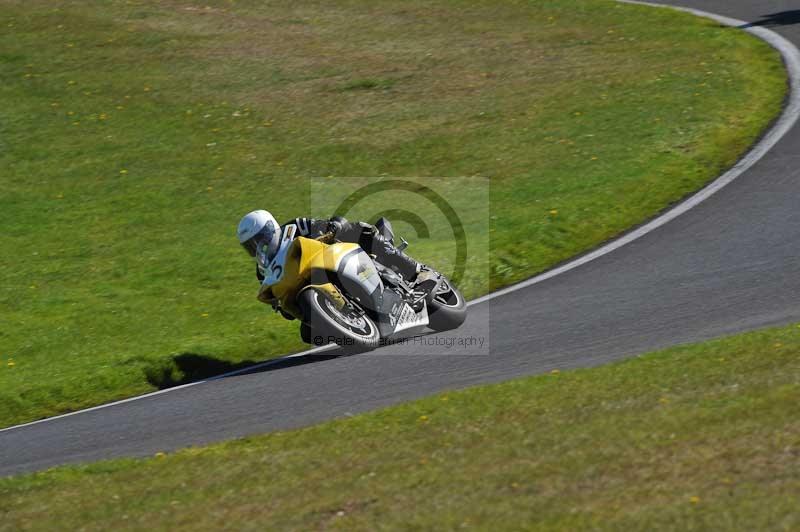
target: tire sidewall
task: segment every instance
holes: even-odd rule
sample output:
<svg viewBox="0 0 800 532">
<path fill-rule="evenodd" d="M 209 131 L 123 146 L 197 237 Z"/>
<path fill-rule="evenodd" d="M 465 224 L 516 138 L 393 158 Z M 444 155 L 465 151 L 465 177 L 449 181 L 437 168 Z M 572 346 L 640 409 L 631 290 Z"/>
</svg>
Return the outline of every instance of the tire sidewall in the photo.
<svg viewBox="0 0 800 532">
<path fill-rule="evenodd" d="M 377 325 L 369 316 L 363 315 L 363 317 L 373 333 L 368 336 L 361 335 L 349 329 L 329 315 L 322 307 L 323 301 L 329 299 L 325 293 L 313 288 L 307 288 L 298 295 L 298 304 L 303 311 L 304 319 L 304 324 L 310 327 L 310 337 L 314 345 L 324 345 L 330 343 L 334 343 L 347 350 L 363 351 L 373 349 L 379 345 L 380 335 Z M 318 342 L 318 337 L 322 337 L 323 342 Z M 330 342 L 332 338 L 337 340 Z"/>
<path fill-rule="evenodd" d="M 467 308 L 465 299 L 459 291 L 448 282 L 450 289 L 457 298 L 457 303 L 454 305 L 446 305 L 438 302 L 432 298 L 428 304 L 429 322 L 428 327 L 436 331 L 442 331 L 451 330 L 459 327 L 465 321 Z"/>
</svg>

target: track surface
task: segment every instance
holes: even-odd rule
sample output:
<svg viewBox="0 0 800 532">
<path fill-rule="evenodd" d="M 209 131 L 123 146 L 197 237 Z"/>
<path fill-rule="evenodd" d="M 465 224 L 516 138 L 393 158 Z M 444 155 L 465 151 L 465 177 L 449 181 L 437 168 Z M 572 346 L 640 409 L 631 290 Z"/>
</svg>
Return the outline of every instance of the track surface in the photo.
<svg viewBox="0 0 800 532">
<path fill-rule="evenodd" d="M 485 337 L 491 347 L 464 349 L 407 345 L 381 349 L 376 354 L 339 358 L 298 357 L 270 367 L 100 409 L 0 432 L 0 476 L 41 469 L 54 465 L 123 456 L 139 456 L 251 434 L 303 426 L 428 395 L 446 389 L 499 381 L 543 371 L 596 365 L 659 348 L 800 320 L 800 127 L 795 127 L 756 165 L 706 202 L 640 239 L 605 256 L 549 280 L 471 307 L 469 321 L 456 334 L 460 337 Z M 767 26 L 800 45 L 800 13 L 790 1 L 686 0 L 682 5 L 753 22 L 770 20 Z"/>
</svg>

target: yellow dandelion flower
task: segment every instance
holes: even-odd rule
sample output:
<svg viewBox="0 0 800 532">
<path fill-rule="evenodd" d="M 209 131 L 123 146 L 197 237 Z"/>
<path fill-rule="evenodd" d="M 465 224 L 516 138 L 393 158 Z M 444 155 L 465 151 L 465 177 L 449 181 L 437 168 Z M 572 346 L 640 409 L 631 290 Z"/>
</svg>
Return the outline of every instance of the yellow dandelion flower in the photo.
<svg viewBox="0 0 800 532">
<path fill-rule="evenodd" d="M 9 360 L 7 364 L 8 367 L 13 367 L 15 366 L 15 362 L 13 360 Z"/>
<path fill-rule="evenodd" d="M 151 87 L 147 86 L 145 86 L 143 90 L 145 91 L 143 92 L 147 92 L 151 91 Z"/>
<path fill-rule="evenodd" d="M 119 171 L 120 174 L 124 174 L 123 175 L 128 173 L 129 172 L 125 169 L 123 169 Z"/>
<path fill-rule="evenodd" d="M 76 83 L 76 81 L 72 80 L 70 80 L 66 83 L 69 85 L 75 85 Z"/>
<path fill-rule="evenodd" d="M 418 419 L 420 420 L 418 421 L 425 422 L 429 420 L 427 419 L 429 419 L 427 415 L 421 415 Z"/>
<path fill-rule="evenodd" d="M 207 317 L 210 315 L 207 313 L 203 313 L 202 312 L 201 317 Z"/>
<path fill-rule="evenodd" d="M 554 216 L 558 214 L 558 210 L 556 209 L 554 209 L 549 211 L 549 214 Z"/>
<path fill-rule="evenodd" d="M 597 156 L 593 156 L 592 155 L 591 160 L 598 160 L 598 157 Z"/>
<path fill-rule="evenodd" d="M 693 504 L 698 504 L 701 500 L 701 498 L 697 496 L 693 496 L 688 500 Z"/>
</svg>

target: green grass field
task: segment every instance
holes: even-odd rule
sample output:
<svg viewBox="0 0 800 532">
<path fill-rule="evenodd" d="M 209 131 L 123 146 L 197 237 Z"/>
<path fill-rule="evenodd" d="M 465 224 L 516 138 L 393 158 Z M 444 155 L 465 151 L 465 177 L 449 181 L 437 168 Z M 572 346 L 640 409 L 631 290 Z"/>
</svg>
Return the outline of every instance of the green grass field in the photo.
<svg viewBox="0 0 800 532">
<path fill-rule="evenodd" d="M 78 467 L 65 467 L 0 481 L 0 530 L 187 530 L 228 528 L 238 530 L 450 530 L 468 527 L 481 530 L 797 530 L 800 526 L 800 422 L 796 414 L 800 391 L 800 325 L 742 335 L 653 354 L 602 367 L 551 374 L 442 394 L 420 401 L 296 431 L 275 433 L 141 460 L 119 460 Z"/>
<path fill-rule="evenodd" d="M 620 233 L 703 185 L 736 160 L 778 113 L 787 86 L 780 59 L 767 45 L 741 32 L 683 14 L 598 0 L 527 2 L 383 0 L 375 2 L 138 1 L 64 2 L 0 0 L 0 277 L 0 427 L 152 390 L 300 348 L 296 324 L 284 322 L 256 301 L 253 267 L 235 242 L 234 227 L 244 211 L 265 206 L 282 219 L 332 214 L 310 199 L 308 178 L 359 176 L 420 177 L 448 185 L 454 202 L 473 202 L 457 183 L 461 175 L 489 179 L 489 193 L 468 223 L 478 243 L 462 288 L 471 296 L 527 277 Z M 442 241 L 412 243 L 414 254 L 436 266 Z"/>
</svg>

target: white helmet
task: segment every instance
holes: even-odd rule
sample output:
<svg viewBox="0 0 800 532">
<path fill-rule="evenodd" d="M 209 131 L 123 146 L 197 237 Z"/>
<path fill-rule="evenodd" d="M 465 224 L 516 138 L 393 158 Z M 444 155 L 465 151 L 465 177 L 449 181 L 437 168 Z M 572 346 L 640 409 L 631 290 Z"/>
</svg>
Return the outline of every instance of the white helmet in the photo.
<svg viewBox="0 0 800 532">
<path fill-rule="evenodd" d="M 242 218 L 238 226 L 237 233 L 240 243 L 252 257 L 256 257 L 257 252 L 265 257 L 267 261 L 273 258 L 278 249 L 280 240 L 280 226 L 276 220 L 268 211 L 262 210 L 257 210 L 249 213 Z"/>
</svg>

